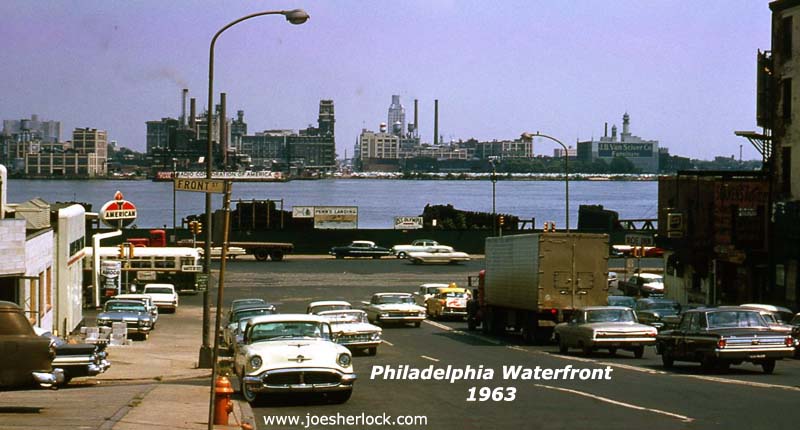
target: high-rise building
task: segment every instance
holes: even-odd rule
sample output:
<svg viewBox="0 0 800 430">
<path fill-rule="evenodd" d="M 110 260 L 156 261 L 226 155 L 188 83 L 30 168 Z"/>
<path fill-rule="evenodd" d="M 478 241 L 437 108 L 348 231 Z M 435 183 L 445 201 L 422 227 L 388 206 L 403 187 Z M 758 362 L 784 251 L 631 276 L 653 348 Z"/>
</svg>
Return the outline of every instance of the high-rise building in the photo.
<svg viewBox="0 0 800 430">
<path fill-rule="evenodd" d="M 335 132 L 335 120 L 333 100 L 320 100 L 318 123 L 320 136 L 334 136 Z"/>
<path fill-rule="evenodd" d="M 392 102 L 388 110 L 388 114 L 387 125 L 389 129 L 389 133 L 394 135 L 399 136 L 405 133 L 406 126 L 405 117 L 405 111 L 403 106 L 400 102 L 400 95 L 392 95 Z"/>
</svg>

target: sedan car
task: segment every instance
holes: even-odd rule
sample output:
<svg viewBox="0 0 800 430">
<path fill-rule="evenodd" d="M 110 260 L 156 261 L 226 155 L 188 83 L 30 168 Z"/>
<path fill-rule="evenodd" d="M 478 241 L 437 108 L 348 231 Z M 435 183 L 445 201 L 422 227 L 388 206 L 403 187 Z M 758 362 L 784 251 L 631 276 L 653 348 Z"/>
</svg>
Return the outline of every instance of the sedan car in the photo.
<svg viewBox="0 0 800 430">
<path fill-rule="evenodd" d="M 663 331 L 657 338 L 657 351 L 662 357 L 662 363 L 665 368 L 672 367 L 675 361 L 700 362 L 704 371 L 725 370 L 732 364 L 736 365 L 746 362 L 761 365 L 764 373 L 773 373 L 777 360 L 792 356 L 794 351 L 792 336 L 771 329 L 759 312 L 751 309 L 736 307 L 725 308 L 701 308 L 689 310 L 683 313 L 676 329 Z"/>
<path fill-rule="evenodd" d="M 413 252 L 408 252 L 406 258 L 410 260 L 413 264 L 451 264 L 470 260 L 469 254 L 462 252 L 455 251 L 452 247 L 440 245 L 432 247 L 427 251 Z"/>
<path fill-rule="evenodd" d="M 416 303 L 421 306 L 425 306 L 427 300 L 432 297 L 440 291 L 444 289 L 450 288 L 451 286 L 455 287 L 457 285 L 454 283 L 449 284 L 441 283 L 426 283 L 420 285 L 418 291 L 413 293 L 414 298 Z"/>
<path fill-rule="evenodd" d="M 133 300 L 142 301 L 145 305 L 145 306 L 149 311 L 153 319 L 153 329 L 154 329 L 158 320 L 159 315 L 158 308 L 154 303 L 151 296 L 143 294 L 120 294 L 113 297 L 115 299 L 129 300 Z"/>
<path fill-rule="evenodd" d="M 332 300 L 330 301 L 316 301 L 309 304 L 307 308 L 306 313 L 311 314 L 317 314 L 324 311 L 345 310 L 352 309 L 352 305 L 346 301 L 336 301 Z"/>
<path fill-rule="evenodd" d="M 332 247 L 329 253 L 339 259 L 347 257 L 370 257 L 376 259 L 392 254 L 390 249 L 378 246 L 373 241 L 353 241 L 350 245 Z"/>
<path fill-rule="evenodd" d="M 233 352 L 235 344 L 241 340 L 241 332 L 245 325 L 247 319 L 262 315 L 269 315 L 277 313 L 274 305 L 268 304 L 254 304 L 240 307 L 233 312 L 229 314 L 228 323 L 223 330 L 222 335 L 222 346 L 228 348 L 229 352 Z"/>
<path fill-rule="evenodd" d="M 639 322 L 653 326 L 660 330 L 664 328 L 666 324 L 664 320 L 665 317 L 677 316 L 681 310 L 681 305 L 674 300 L 663 298 L 657 298 L 653 297 L 636 300 L 635 308 Z"/>
<path fill-rule="evenodd" d="M 303 314 L 274 314 L 249 319 L 243 331 L 242 343 L 238 346 L 234 360 L 234 369 L 239 378 L 242 396 L 250 403 L 256 403 L 260 397 L 270 394 L 297 392 L 310 393 L 324 393 L 331 402 L 344 403 L 350 398 L 356 377 L 352 364 L 352 354 L 347 348 L 332 341 L 333 333 L 329 321 L 322 316 Z"/>
<path fill-rule="evenodd" d="M 378 347 L 381 343 L 382 328 L 369 323 L 366 313 L 361 310 L 351 309 L 349 310 L 332 310 L 319 312 L 318 315 L 328 319 L 331 325 L 336 343 L 343 345 L 351 350 L 358 349 L 363 349 L 370 355 L 376 355 Z"/>
<path fill-rule="evenodd" d="M 597 349 L 607 349 L 612 356 L 619 349 L 631 350 L 636 358 L 642 358 L 644 351 L 644 347 L 655 344 L 657 331 L 654 327 L 638 323 L 636 315 L 633 310 L 627 307 L 611 306 L 596 306 L 577 309 L 572 320 L 556 325 L 554 332 L 561 353 L 567 353 L 569 348 L 580 348 L 587 356 Z"/>
<path fill-rule="evenodd" d="M 426 313 L 425 308 L 415 304 L 414 297 L 408 293 L 375 293 L 369 302 L 363 302 L 369 321 L 376 324 L 387 322 L 409 323 L 413 323 L 415 327 L 420 327 L 421 323 L 426 317 Z"/>
<path fill-rule="evenodd" d="M 650 273 L 636 273 L 625 281 L 620 283 L 620 289 L 622 289 L 626 295 L 647 297 L 651 295 L 657 295 L 664 294 L 665 289 L 664 288 L 663 278 L 661 275 Z"/>
<path fill-rule="evenodd" d="M 146 284 L 141 294 L 149 295 L 159 310 L 167 311 L 171 313 L 175 313 L 179 305 L 179 298 L 174 285 L 170 284 Z"/>
<path fill-rule="evenodd" d="M 110 300 L 105 303 L 103 311 L 97 315 L 96 320 L 98 326 L 112 327 L 113 323 L 118 322 L 125 322 L 129 336 L 136 335 L 142 340 L 146 341 L 153 326 L 153 321 L 149 311 L 141 301 L 135 300 Z"/>
<path fill-rule="evenodd" d="M 466 318 L 467 314 L 467 302 L 470 297 L 468 290 L 461 288 L 447 288 L 440 291 L 426 301 L 426 311 L 429 317 L 433 319 L 438 319 L 448 317 Z"/>
<path fill-rule="evenodd" d="M 242 299 L 237 299 L 232 301 L 230 307 L 229 311 L 229 315 L 240 307 L 247 306 L 253 304 L 267 304 L 266 300 L 259 298 L 246 298 Z"/>
<path fill-rule="evenodd" d="M 51 348 L 55 351 L 55 356 L 52 362 L 52 366 L 62 370 L 64 375 L 63 384 L 67 384 L 75 377 L 80 377 L 95 376 L 104 372 L 109 368 L 111 363 L 107 360 L 106 343 L 100 343 L 96 344 L 88 343 L 69 343 L 64 339 L 38 327 L 33 327 L 36 334 L 49 340 Z"/>
<path fill-rule="evenodd" d="M 0 356 L 0 388 L 14 387 L 29 385 L 35 382 L 44 387 L 53 387 L 64 381 L 64 375 L 61 369 L 54 369 L 51 364 L 53 353 L 50 346 L 50 340 L 36 335 L 32 326 L 19 306 L 13 302 L 0 301 L 0 351 L 4 351 Z"/>
<path fill-rule="evenodd" d="M 436 241 L 428 239 L 418 239 L 413 241 L 410 245 L 396 245 L 391 248 L 392 254 L 399 258 L 406 258 L 409 252 L 421 252 L 430 250 L 431 248 L 439 245 L 440 244 Z"/>
</svg>

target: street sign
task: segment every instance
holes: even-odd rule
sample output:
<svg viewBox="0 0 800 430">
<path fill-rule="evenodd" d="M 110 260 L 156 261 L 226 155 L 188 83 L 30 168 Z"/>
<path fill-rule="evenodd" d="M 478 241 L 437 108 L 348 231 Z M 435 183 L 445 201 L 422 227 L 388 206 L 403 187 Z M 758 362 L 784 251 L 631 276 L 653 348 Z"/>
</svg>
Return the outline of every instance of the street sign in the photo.
<svg viewBox="0 0 800 430">
<path fill-rule="evenodd" d="M 292 209 L 292 218 L 314 218 L 314 206 L 294 206 Z"/>
<path fill-rule="evenodd" d="M 634 234 L 626 234 L 625 239 L 626 245 L 635 246 L 654 246 L 654 241 L 652 235 Z"/>
<path fill-rule="evenodd" d="M 225 189 L 224 185 L 224 181 L 220 180 L 206 179 L 176 179 L 174 181 L 174 189 L 178 191 L 207 192 L 205 193 L 224 193 Z"/>
<path fill-rule="evenodd" d="M 114 199 L 105 203 L 100 210 L 100 218 L 104 223 L 113 228 L 121 228 L 129 225 L 137 218 L 137 208 L 132 202 L 125 200 L 121 192 L 117 191 L 115 194 Z"/>
<path fill-rule="evenodd" d="M 423 217 L 394 217 L 394 229 L 419 229 L 423 228 Z"/>
</svg>

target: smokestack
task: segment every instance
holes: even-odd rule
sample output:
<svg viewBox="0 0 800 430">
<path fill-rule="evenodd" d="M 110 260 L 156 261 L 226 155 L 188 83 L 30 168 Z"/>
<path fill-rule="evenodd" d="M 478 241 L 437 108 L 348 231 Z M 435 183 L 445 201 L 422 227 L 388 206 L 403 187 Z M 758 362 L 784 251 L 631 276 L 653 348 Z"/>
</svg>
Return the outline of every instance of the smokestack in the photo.
<svg viewBox="0 0 800 430">
<path fill-rule="evenodd" d="M 418 99 L 414 99 L 414 132 L 415 136 L 418 136 L 419 134 L 418 112 Z"/>
<path fill-rule="evenodd" d="M 434 126 L 434 137 L 433 144 L 436 145 L 438 144 L 438 99 L 435 99 Z"/>
<path fill-rule="evenodd" d="M 196 118 L 196 102 L 195 98 L 191 98 L 190 101 L 190 109 L 189 128 L 190 128 L 196 131 L 195 116 Z"/>
<path fill-rule="evenodd" d="M 220 138 L 220 144 L 222 151 L 223 167 L 227 168 L 228 164 L 227 155 L 228 148 L 227 135 L 227 128 L 226 105 L 226 93 L 220 93 L 221 100 L 220 105 L 221 105 L 219 117 L 220 125 L 219 124 Z"/>
<path fill-rule="evenodd" d="M 604 137 L 607 137 L 608 133 L 608 124 L 609 123 L 605 122 L 604 135 Z"/>
<path fill-rule="evenodd" d="M 182 104 L 181 117 L 180 121 L 181 127 L 185 127 L 186 125 L 186 100 L 189 89 L 185 88 L 182 91 Z"/>
</svg>

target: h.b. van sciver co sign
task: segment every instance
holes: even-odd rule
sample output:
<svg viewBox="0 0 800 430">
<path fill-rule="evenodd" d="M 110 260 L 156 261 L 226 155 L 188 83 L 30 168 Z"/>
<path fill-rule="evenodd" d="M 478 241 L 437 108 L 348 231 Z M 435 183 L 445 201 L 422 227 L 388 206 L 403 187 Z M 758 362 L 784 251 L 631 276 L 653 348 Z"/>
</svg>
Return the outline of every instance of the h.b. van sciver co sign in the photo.
<svg viewBox="0 0 800 430">
<path fill-rule="evenodd" d="M 104 204 L 100 211 L 100 219 L 107 225 L 113 228 L 121 228 L 129 226 L 137 217 L 137 211 L 136 207 L 132 202 L 125 200 L 123 194 L 118 190 L 114 196 L 114 200 L 109 201 Z"/>
</svg>

